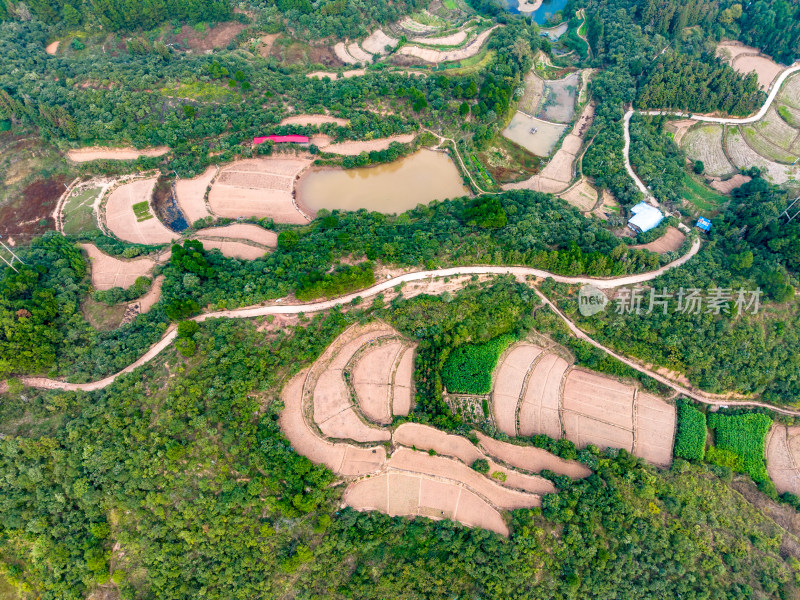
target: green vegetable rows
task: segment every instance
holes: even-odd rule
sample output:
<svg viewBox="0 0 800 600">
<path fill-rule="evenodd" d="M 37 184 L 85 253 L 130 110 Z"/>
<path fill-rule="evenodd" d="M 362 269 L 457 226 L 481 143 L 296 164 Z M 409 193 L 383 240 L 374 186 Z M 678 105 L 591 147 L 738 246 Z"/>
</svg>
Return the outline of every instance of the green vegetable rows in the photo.
<svg viewBox="0 0 800 600">
<path fill-rule="evenodd" d="M 708 455 L 709 460 L 732 468 L 737 471 L 749 474 L 756 483 L 769 480 L 764 459 L 765 437 L 771 426 L 772 420 L 764 414 L 751 413 L 747 414 L 727 415 L 709 414 L 709 426 L 715 431 L 715 449 L 710 449 Z"/>
<path fill-rule="evenodd" d="M 693 460 L 703 460 L 705 453 L 705 444 L 707 431 L 705 414 L 687 402 L 680 402 L 678 406 L 678 430 L 675 443 L 674 453 L 676 457 Z"/>
<path fill-rule="evenodd" d="M 503 335 L 482 344 L 470 344 L 462 346 L 454 350 L 445 363 L 442 372 L 442 381 L 449 392 L 475 394 L 488 394 L 491 390 L 491 376 L 499 357 L 508 346 L 515 341 L 515 337 L 511 335 Z"/>
</svg>

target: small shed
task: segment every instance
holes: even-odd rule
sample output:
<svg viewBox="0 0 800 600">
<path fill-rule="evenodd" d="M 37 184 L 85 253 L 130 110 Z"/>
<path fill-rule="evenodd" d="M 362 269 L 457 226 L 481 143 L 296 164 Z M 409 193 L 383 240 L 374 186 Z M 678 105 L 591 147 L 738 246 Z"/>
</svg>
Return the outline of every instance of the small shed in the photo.
<svg viewBox="0 0 800 600">
<path fill-rule="evenodd" d="M 291 143 L 308 144 L 310 140 L 309 136 L 292 134 L 293 135 L 272 135 L 256 137 L 252 140 L 254 145 L 258 145 L 270 140 L 274 143 Z"/>
<path fill-rule="evenodd" d="M 699 217 L 695 226 L 705 232 L 709 232 L 711 228 L 711 223 L 709 219 L 703 217 Z"/>
<path fill-rule="evenodd" d="M 628 221 L 628 227 L 637 233 L 643 233 L 657 227 L 664 217 L 663 213 L 658 209 L 645 202 L 641 202 L 630 209 L 634 216 Z"/>
</svg>

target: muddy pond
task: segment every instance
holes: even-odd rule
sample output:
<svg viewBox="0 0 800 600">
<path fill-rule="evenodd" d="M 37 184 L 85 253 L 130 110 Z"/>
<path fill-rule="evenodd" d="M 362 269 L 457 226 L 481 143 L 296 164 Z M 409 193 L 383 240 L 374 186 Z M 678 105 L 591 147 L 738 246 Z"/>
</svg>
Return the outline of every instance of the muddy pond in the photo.
<svg viewBox="0 0 800 600">
<path fill-rule="evenodd" d="M 313 169 L 305 173 L 297 183 L 297 199 L 299 204 L 314 212 L 323 209 L 357 210 L 364 209 L 390 214 L 400 213 L 430 201 L 461 197 L 469 194 L 455 165 L 446 153 L 423 149 L 411 155 L 390 163 L 371 167 L 347 169 Z"/>
</svg>

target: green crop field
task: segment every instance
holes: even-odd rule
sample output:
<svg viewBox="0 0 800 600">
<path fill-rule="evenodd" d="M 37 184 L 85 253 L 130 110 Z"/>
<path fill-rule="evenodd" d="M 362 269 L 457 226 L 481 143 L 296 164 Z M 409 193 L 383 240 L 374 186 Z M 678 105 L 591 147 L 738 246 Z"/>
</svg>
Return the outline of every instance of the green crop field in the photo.
<svg viewBox="0 0 800 600">
<path fill-rule="evenodd" d="M 746 414 L 728 415 L 711 414 L 708 418 L 709 426 L 714 432 L 716 445 L 707 452 L 707 461 L 729 467 L 735 471 L 748 474 L 757 482 L 769 480 L 764 459 L 765 439 L 773 421 L 766 415 L 757 413 L 744 413 Z"/>
<path fill-rule="evenodd" d="M 693 460 L 702 460 L 705 455 L 705 446 L 707 431 L 705 414 L 687 402 L 680 402 L 678 408 L 678 429 L 675 444 L 674 453 L 676 457 Z"/>
<path fill-rule="evenodd" d="M 152 214 L 149 211 L 148 201 L 143 201 L 133 205 L 132 208 L 136 217 L 138 222 L 142 222 L 152 218 Z"/>
<path fill-rule="evenodd" d="M 683 192 L 686 199 L 700 211 L 707 213 L 716 212 L 722 209 L 727 200 L 725 196 L 709 188 L 693 177 L 687 174 L 684 179 L 684 187 Z"/>
<path fill-rule="evenodd" d="M 482 344 L 470 344 L 456 348 L 448 358 L 442 370 L 442 381 L 449 392 L 473 394 L 488 394 L 491 390 L 491 378 L 498 359 L 504 350 L 515 341 L 515 337 L 511 335 L 503 335 Z"/>
</svg>

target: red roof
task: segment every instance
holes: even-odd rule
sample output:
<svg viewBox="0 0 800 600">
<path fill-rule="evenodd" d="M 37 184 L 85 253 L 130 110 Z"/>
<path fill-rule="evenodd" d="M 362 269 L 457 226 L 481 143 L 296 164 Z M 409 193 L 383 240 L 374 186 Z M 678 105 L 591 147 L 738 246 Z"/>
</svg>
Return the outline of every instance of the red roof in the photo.
<svg viewBox="0 0 800 600">
<path fill-rule="evenodd" d="M 310 139 L 308 136 L 300 135 L 269 135 L 267 136 L 255 137 L 252 144 L 256 145 L 261 144 L 268 140 L 272 141 L 275 143 L 309 143 Z"/>
</svg>

